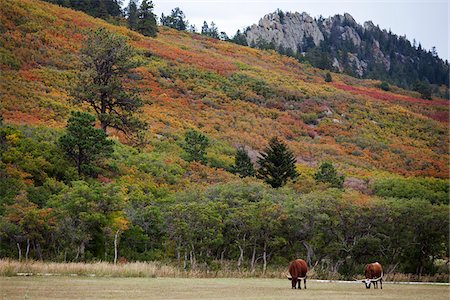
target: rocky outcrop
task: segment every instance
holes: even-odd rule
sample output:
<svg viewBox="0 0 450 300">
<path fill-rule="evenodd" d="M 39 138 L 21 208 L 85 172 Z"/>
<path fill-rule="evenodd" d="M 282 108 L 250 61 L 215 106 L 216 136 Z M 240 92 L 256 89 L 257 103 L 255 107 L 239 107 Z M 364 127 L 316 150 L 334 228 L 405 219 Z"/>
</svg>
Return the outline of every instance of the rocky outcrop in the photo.
<svg viewBox="0 0 450 300">
<path fill-rule="evenodd" d="M 285 49 L 291 49 L 295 54 L 300 48 L 305 46 L 308 40 L 313 42 L 317 46 L 324 38 L 324 37 L 316 21 L 306 13 L 280 13 L 276 12 L 267 15 L 262 18 L 257 25 L 255 23 L 245 32 L 248 45 L 257 45 L 260 40 L 269 43 L 273 42 L 278 47 L 282 46 Z"/>
<path fill-rule="evenodd" d="M 372 62 L 380 65 L 388 72 L 391 64 L 389 56 L 383 53 L 377 40 L 373 40 L 369 43 L 363 43 L 362 35 L 366 30 L 371 31 L 377 28 L 371 21 L 365 22 L 363 26 L 357 23 L 350 14 L 338 15 L 327 18 L 314 19 L 306 13 L 290 12 L 285 13 L 278 11 L 264 16 L 258 23 L 251 26 L 244 32 L 249 45 L 263 48 L 269 45 L 277 50 L 283 49 L 286 50 L 291 49 L 294 54 L 318 45 L 326 39 L 330 42 L 337 44 L 330 46 L 336 48 L 336 55 L 332 57 L 330 63 L 335 71 L 342 72 L 346 69 L 351 69 L 355 75 L 362 77 L 368 72 L 370 62 L 358 56 L 357 48 L 364 47 L 369 47 L 373 57 Z M 346 45 L 346 49 L 354 49 L 347 53 L 347 58 L 345 62 L 338 54 L 342 45 Z"/>
</svg>

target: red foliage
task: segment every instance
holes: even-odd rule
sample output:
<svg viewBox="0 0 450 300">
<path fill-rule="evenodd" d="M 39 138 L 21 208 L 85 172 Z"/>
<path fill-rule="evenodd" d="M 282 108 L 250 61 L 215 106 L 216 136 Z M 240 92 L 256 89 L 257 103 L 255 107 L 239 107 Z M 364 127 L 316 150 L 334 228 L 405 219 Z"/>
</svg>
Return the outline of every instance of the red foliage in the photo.
<svg viewBox="0 0 450 300">
<path fill-rule="evenodd" d="M 450 103 L 446 100 L 427 100 L 405 96 L 404 95 L 394 94 L 373 89 L 365 88 L 361 88 L 340 83 L 335 82 L 330 84 L 341 90 L 348 91 L 354 94 L 368 96 L 375 99 L 387 101 L 403 101 L 420 104 L 431 105 L 447 105 Z"/>
</svg>

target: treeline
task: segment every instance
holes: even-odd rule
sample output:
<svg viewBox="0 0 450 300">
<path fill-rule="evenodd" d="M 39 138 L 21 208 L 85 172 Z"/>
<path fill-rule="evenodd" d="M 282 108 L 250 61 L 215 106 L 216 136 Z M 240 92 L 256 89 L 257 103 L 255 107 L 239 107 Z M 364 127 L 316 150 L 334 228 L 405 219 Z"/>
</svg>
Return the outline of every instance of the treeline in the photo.
<svg viewBox="0 0 450 300">
<path fill-rule="evenodd" d="M 317 270 L 340 273 L 349 278 L 361 270 L 361 266 L 369 261 L 380 261 L 390 271 L 424 274 L 438 271 L 434 263 L 448 253 L 448 205 L 433 205 L 424 199 L 370 198 L 359 195 L 350 195 L 333 188 L 301 195 L 290 188 L 274 189 L 260 182 L 243 181 L 164 195 L 158 195 L 139 184 L 119 182 L 102 184 L 94 180 L 71 181 L 67 184 L 48 177 L 42 185 L 20 190 L 13 199 L 2 203 L 0 252 L 2 257 L 28 258 L 61 261 L 87 261 L 98 260 L 115 261 L 120 257 L 130 260 L 175 260 L 186 269 L 206 268 L 212 271 L 219 269 L 223 261 L 233 261 L 238 270 L 264 270 L 271 265 L 286 265 L 292 258 L 303 257 Z"/>
<path fill-rule="evenodd" d="M 48 2 L 73 9 L 82 11 L 92 16 L 104 19 L 109 22 L 116 24 L 125 26 L 144 35 L 154 37 L 158 34 L 158 19 L 154 12 L 154 5 L 152 1 L 146 0 L 130 0 L 127 6 L 122 10 L 121 5 L 122 1 L 114 0 L 88 0 L 84 1 L 74 0 L 43 0 Z M 205 21 L 199 31 L 194 24 L 190 24 L 182 10 L 178 7 L 171 10 L 170 14 L 166 15 L 162 13 L 159 19 L 159 25 L 166 26 L 178 30 L 187 30 L 193 33 L 199 33 L 214 38 L 228 41 L 230 40 L 225 32 L 220 32 L 214 21 L 209 24 Z"/>
<path fill-rule="evenodd" d="M 342 188 L 342 179 L 329 164 L 322 164 L 313 176 L 314 184 L 308 189 L 305 174 L 281 188 L 274 188 L 253 176 L 259 172 L 250 173 L 247 179 L 236 179 L 229 183 L 203 187 L 193 181 L 182 186 L 186 176 L 192 176 L 183 164 L 169 164 L 155 158 L 151 152 L 140 152 L 117 142 L 105 142 L 104 131 L 93 127 L 92 119 L 83 120 L 83 114 L 74 114 L 66 130 L 60 130 L 0 125 L 0 256 L 22 259 L 37 259 L 57 261 L 83 261 L 104 260 L 113 262 L 121 258 L 129 261 L 142 260 L 175 261 L 185 269 L 205 268 L 212 271 L 222 268 L 221 262 L 230 261 L 240 270 L 264 270 L 271 266 L 286 265 L 292 258 L 303 257 L 319 271 L 339 273 L 348 278 L 359 272 L 367 261 L 380 261 L 391 271 L 420 274 L 442 272 L 435 262 L 448 254 L 448 185 L 445 180 L 426 178 L 394 178 L 378 179 L 372 184 L 373 193 L 379 197 L 366 195 Z M 75 160 L 70 155 L 68 142 L 79 132 L 88 132 L 87 128 L 96 131 L 88 134 L 101 140 L 91 139 L 90 160 L 85 161 L 80 173 Z M 206 140 L 187 132 L 181 146 L 184 151 L 183 157 L 186 161 L 208 163 L 201 153 L 192 150 L 197 142 Z M 71 128 L 73 123 L 84 126 Z"/>
</svg>

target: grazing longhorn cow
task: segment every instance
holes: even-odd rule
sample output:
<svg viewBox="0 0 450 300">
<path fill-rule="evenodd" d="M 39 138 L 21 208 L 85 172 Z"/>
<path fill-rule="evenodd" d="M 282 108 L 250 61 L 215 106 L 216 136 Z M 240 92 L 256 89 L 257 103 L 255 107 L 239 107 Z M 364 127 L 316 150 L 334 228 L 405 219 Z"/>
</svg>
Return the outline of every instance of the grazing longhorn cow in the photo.
<svg viewBox="0 0 450 300">
<path fill-rule="evenodd" d="M 364 269 L 365 277 L 366 279 L 362 281 L 364 282 L 367 289 L 371 289 L 370 288 L 371 283 L 374 283 L 374 288 L 378 288 L 378 281 L 380 282 L 380 286 L 382 290 L 382 284 L 383 270 L 381 264 L 377 262 L 374 263 L 368 264 L 367 264 Z"/>
<path fill-rule="evenodd" d="M 301 259 L 296 259 L 289 264 L 289 270 L 290 276 L 288 276 L 288 279 L 291 280 L 292 284 L 292 289 L 296 289 L 296 285 L 298 281 L 298 288 L 301 289 L 301 281 L 303 278 L 304 282 L 304 287 L 306 290 L 306 276 L 308 269 L 307 265 L 305 261 Z"/>
</svg>

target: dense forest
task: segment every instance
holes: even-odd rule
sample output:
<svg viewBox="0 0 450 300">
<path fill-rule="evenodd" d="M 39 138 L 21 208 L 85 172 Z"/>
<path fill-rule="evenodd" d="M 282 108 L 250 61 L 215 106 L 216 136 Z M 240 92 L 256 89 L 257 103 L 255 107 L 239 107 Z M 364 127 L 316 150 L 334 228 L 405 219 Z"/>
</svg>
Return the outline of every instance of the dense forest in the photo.
<svg viewBox="0 0 450 300">
<path fill-rule="evenodd" d="M 448 182 L 448 100 L 434 97 L 432 101 L 421 99 L 419 93 L 390 85 L 387 91 L 381 81 L 357 79 L 343 74 L 329 73 L 272 51 L 263 51 L 180 30 L 173 19 L 166 20 L 171 26 L 159 27 L 157 36 L 145 35 L 66 8 L 39 1 L 1 1 L 0 72 L 0 257 L 66 262 L 75 261 L 140 261 L 153 260 L 176 264 L 180 269 L 215 271 L 230 263 L 238 270 L 265 272 L 268 268 L 286 265 L 293 258 L 303 257 L 320 274 L 337 274 L 342 278 L 352 278 L 369 261 L 377 260 L 386 266 L 386 271 L 419 274 L 447 274 L 449 189 Z"/>
</svg>

